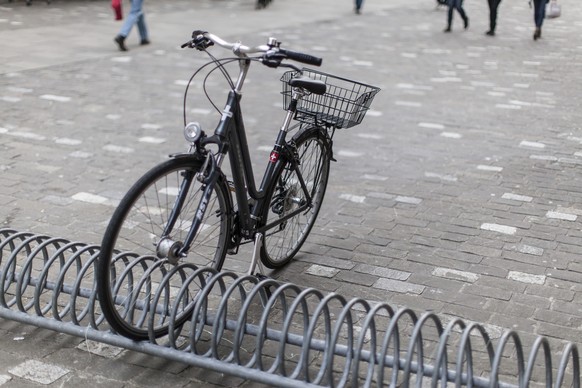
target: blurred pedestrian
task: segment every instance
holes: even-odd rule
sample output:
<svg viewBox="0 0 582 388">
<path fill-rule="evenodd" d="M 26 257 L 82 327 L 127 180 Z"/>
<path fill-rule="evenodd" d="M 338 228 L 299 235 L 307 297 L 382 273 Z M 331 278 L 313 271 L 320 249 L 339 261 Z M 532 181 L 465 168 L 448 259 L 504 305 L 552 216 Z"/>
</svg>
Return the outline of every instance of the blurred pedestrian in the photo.
<svg viewBox="0 0 582 388">
<path fill-rule="evenodd" d="M 469 25 L 469 20 L 463 8 L 463 0 L 448 0 L 448 11 L 447 26 L 444 32 L 451 32 L 453 16 L 454 10 L 456 9 L 462 18 L 464 22 L 464 28 L 467 29 Z"/>
<path fill-rule="evenodd" d="M 272 0 L 257 0 L 256 7 L 254 8 L 259 9 L 266 8 Z"/>
<path fill-rule="evenodd" d="M 118 46 L 120 51 L 128 51 L 128 50 L 125 44 L 125 40 L 129 34 L 134 25 L 137 25 L 140 37 L 140 45 L 146 45 L 150 43 L 148 36 L 147 26 L 146 26 L 144 13 L 142 9 L 143 0 L 131 0 L 131 6 L 130 11 L 119 33 L 114 39 Z"/>
<path fill-rule="evenodd" d="M 487 30 L 486 35 L 491 36 L 495 36 L 496 22 L 497 21 L 498 9 L 501 0 L 488 0 L 489 9 L 490 23 L 490 27 L 488 31 Z"/>
<path fill-rule="evenodd" d="M 360 14 L 361 13 L 362 3 L 363 5 L 363 0 L 355 0 L 355 12 L 356 14 Z"/>
<path fill-rule="evenodd" d="M 541 30 L 545 16 L 545 11 L 547 0 L 533 0 L 534 8 L 534 14 L 535 30 L 533 36 L 534 41 L 541 38 Z M 530 4 L 531 6 L 531 1 Z"/>
</svg>

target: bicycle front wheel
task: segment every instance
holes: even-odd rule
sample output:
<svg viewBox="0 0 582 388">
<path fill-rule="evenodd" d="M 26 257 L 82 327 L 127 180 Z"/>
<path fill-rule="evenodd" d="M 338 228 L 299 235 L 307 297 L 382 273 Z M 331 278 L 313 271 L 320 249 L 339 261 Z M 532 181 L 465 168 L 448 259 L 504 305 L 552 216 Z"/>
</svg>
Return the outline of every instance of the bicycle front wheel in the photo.
<svg viewBox="0 0 582 388">
<path fill-rule="evenodd" d="M 230 199 L 225 180 L 221 177 L 216 183 L 208 204 L 202 223 L 186 256 L 176 254 L 182 246 L 191 226 L 203 192 L 203 186 L 196 178 L 201 168 L 201 162 L 188 156 L 169 160 L 153 168 L 137 181 L 121 201 L 111 219 L 103 238 L 97 270 L 97 287 L 101 308 L 111 327 L 117 333 L 136 340 L 148 339 L 150 332 L 157 337 L 167 334 L 171 315 L 174 320 L 171 324 L 178 326 L 185 322 L 189 317 L 197 291 L 203 286 L 205 276 L 190 277 L 200 267 L 210 267 L 220 271 L 224 261 L 230 230 L 229 207 Z"/>
<path fill-rule="evenodd" d="M 304 243 L 314 224 L 321 207 L 328 181 L 331 156 L 331 144 L 323 128 L 309 127 L 297 134 L 293 140 L 296 151 L 297 167 L 290 161 L 278 161 L 282 164 L 276 171 L 274 182 L 267 195 L 268 206 L 266 206 L 262 219 L 265 225 L 276 223 L 274 227 L 266 230 L 261 251 L 262 262 L 269 268 L 278 268 L 283 266 L 293 258 Z M 280 221 L 294 213 L 296 214 L 280 223 Z M 306 207 L 302 212 L 296 211 L 302 207 Z M 305 183 L 305 188 L 301 183 L 301 179 Z"/>
</svg>

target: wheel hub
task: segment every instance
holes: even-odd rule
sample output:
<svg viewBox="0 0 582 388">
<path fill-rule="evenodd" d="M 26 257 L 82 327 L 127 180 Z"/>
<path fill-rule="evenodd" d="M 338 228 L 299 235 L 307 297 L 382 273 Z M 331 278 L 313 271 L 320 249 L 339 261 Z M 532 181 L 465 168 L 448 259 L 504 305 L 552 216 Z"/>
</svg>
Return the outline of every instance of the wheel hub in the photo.
<svg viewBox="0 0 582 388">
<path fill-rule="evenodd" d="M 166 237 L 161 240 L 157 245 L 156 252 L 158 258 L 163 259 L 167 259 L 170 263 L 174 265 L 178 263 L 181 258 L 180 252 L 183 246 L 182 242 L 177 242 L 170 239 L 171 238 Z"/>
</svg>

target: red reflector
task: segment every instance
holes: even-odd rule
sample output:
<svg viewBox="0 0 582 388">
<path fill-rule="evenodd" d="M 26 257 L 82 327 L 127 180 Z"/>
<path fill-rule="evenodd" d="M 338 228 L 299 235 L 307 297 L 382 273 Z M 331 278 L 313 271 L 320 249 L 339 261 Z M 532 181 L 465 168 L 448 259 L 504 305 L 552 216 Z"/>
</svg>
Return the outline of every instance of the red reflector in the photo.
<svg viewBox="0 0 582 388">
<path fill-rule="evenodd" d="M 270 155 L 269 161 L 272 163 L 274 163 L 278 161 L 279 157 L 279 153 L 275 151 L 272 151 Z"/>
</svg>

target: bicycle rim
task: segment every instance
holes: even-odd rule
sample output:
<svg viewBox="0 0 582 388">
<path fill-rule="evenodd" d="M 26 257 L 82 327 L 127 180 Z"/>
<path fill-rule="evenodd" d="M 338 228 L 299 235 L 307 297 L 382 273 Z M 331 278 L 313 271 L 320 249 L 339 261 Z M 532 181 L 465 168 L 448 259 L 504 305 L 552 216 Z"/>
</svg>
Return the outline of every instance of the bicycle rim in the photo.
<svg viewBox="0 0 582 388">
<path fill-rule="evenodd" d="M 294 257 L 304 243 L 314 224 L 320 209 L 324 197 L 329 175 L 330 156 L 327 138 L 315 127 L 297 136 L 296 145 L 300 163 L 299 170 L 312 199 L 312 206 L 304 211 L 297 214 L 279 225 L 266 231 L 261 254 L 262 261 L 268 268 L 277 268 L 283 266 Z M 276 183 L 269 194 L 269 205 L 265 212 L 265 226 L 297 210 L 307 200 L 296 172 L 288 162 L 285 165 L 280 171 L 276 179 Z"/>
<path fill-rule="evenodd" d="M 164 241 L 171 241 L 179 245 L 183 242 L 189 230 L 202 193 L 201 185 L 195 177 L 200 167 L 200 163 L 189 158 L 170 159 L 146 173 L 130 190 L 122 200 L 113 215 L 103 239 L 99 263 L 98 288 L 102 309 L 112 328 L 118 333 L 133 339 L 145 339 L 152 336 L 158 337 L 167 334 L 170 323 L 169 315 L 174 315 L 174 325 L 179 325 L 188 319 L 198 290 L 203 286 L 204 277 L 189 278 L 199 267 L 210 267 L 218 271 L 222 266 L 226 252 L 230 222 L 227 209 L 229 203 L 223 180 L 219 180 L 215 186 L 201 226 L 186 257 L 176 260 L 160 254 L 159 245 L 170 215 L 179 195 L 183 196 L 184 180 L 186 176 L 192 177 L 186 197 L 173 228 Z"/>
</svg>

